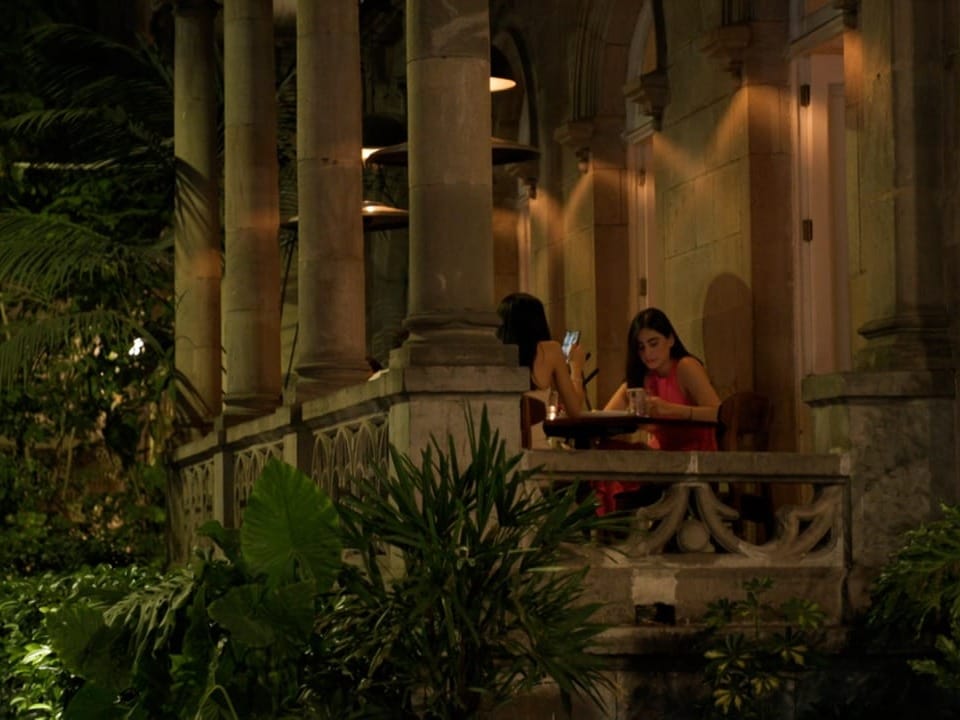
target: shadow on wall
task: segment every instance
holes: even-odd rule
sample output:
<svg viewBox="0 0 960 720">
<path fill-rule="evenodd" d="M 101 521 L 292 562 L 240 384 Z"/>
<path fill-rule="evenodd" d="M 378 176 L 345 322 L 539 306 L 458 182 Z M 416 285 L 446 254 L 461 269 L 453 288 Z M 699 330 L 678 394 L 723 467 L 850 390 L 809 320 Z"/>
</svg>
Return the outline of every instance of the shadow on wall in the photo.
<svg viewBox="0 0 960 720">
<path fill-rule="evenodd" d="M 751 289 L 737 276 L 731 273 L 717 275 L 708 287 L 704 303 L 702 331 L 705 364 L 712 381 L 721 398 L 726 397 L 739 390 L 754 389 L 753 336 L 753 301 Z"/>
</svg>

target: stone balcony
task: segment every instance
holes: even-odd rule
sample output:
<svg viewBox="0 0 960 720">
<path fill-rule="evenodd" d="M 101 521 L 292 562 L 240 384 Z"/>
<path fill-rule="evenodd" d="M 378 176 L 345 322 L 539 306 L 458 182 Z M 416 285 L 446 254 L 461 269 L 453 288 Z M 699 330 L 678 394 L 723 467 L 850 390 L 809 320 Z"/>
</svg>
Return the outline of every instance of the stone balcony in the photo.
<svg viewBox="0 0 960 720">
<path fill-rule="evenodd" d="M 843 613 L 843 587 L 845 576 L 845 491 L 849 470 L 848 456 L 765 452 L 652 452 L 615 450 L 544 450 L 525 452 L 522 467 L 536 469 L 542 486 L 579 479 L 593 482 L 636 481 L 658 489 L 652 502 L 633 509 L 629 536 L 605 543 L 586 543 L 573 551 L 590 569 L 592 599 L 604 602 L 602 620 L 619 625 L 642 624 L 650 614 L 665 616 L 674 625 L 695 624 L 710 602 L 725 597 L 739 597 L 743 580 L 760 576 L 773 578 L 775 597 L 804 597 L 818 602 L 833 622 L 839 623 Z M 742 523 L 731 499 L 744 486 L 754 495 L 763 495 L 763 488 L 801 484 L 808 502 L 782 505 L 775 510 L 772 535 L 761 543 L 748 523 Z"/>
<path fill-rule="evenodd" d="M 577 479 L 600 483 L 612 480 L 637 481 L 663 489 L 651 502 L 634 509 L 630 533 L 613 541 L 593 539 L 571 548 L 571 563 L 590 565 L 591 595 L 604 603 L 601 620 L 623 627 L 635 627 L 654 609 L 665 612 L 676 627 L 695 623 L 711 600 L 739 595 L 743 579 L 762 576 L 773 578 L 777 597 L 807 597 L 817 601 L 835 623 L 843 616 L 849 512 L 845 498 L 850 472 L 847 454 L 750 453 L 746 452 L 688 453 L 559 449 L 525 451 L 521 467 L 535 470 L 540 487 Z M 221 429 L 178 449 L 176 495 L 172 499 L 176 557 L 186 559 L 202 522 L 215 518 L 229 526 L 237 524 L 254 482 L 267 459 L 275 457 L 301 468 L 335 498 L 352 480 L 386 460 L 390 443 L 401 449 L 413 447 L 413 418 L 440 416 L 439 428 L 453 427 L 467 407 L 485 406 L 510 447 L 517 447 L 519 434 L 517 391 L 489 391 L 497 379 L 482 371 L 465 384 L 463 370 L 397 370 L 377 379 L 304 404 L 281 408 L 271 415 Z M 804 501 L 777 507 L 774 530 L 761 542 L 739 518 L 731 500 L 742 486 L 755 493 L 768 486 L 802 486 Z"/>
</svg>

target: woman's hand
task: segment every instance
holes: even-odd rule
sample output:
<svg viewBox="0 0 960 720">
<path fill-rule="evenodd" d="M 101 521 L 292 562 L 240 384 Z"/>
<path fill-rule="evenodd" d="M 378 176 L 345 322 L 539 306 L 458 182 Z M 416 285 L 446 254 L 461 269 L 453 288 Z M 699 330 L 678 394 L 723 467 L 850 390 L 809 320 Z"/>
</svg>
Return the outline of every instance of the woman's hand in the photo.
<svg viewBox="0 0 960 720">
<path fill-rule="evenodd" d="M 646 415 L 653 417 L 664 417 L 667 413 L 667 406 L 672 405 L 672 403 L 668 403 L 659 397 L 648 394 L 645 401 Z"/>
<path fill-rule="evenodd" d="M 660 397 L 648 395 L 646 399 L 646 415 L 653 417 L 659 417 L 683 419 L 692 419 L 692 406 L 676 403 L 669 402 Z"/>
<path fill-rule="evenodd" d="M 571 346 L 568 358 L 568 361 L 572 371 L 578 371 L 582 373 L 586 362 L 585 352 L 581 345 L 578 343 Z"/>
</svg>

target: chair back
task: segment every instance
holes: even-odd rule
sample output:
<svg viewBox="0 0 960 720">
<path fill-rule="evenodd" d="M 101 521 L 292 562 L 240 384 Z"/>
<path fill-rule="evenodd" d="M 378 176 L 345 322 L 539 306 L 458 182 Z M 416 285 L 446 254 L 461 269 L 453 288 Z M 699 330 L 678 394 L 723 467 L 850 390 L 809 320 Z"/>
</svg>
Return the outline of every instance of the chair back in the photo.
<svg viewBox="0 0 960 720">
<path fill-rule="evenodd" d="M 531 446 L 531 428 L 546 419 L 546 405 L 542 400 L 524 394 L 521 398 L 521 447 L 528 450 Z"/>
<path fill-rule="evenodd" d="M 768 450 L 769 430 L 773 415 L 772 404 L 766 396 L 750 391 L 739 391 L 723 400 L 718 412 L 718 426 L 717 437 L 719 449 L 729 451 L 745 450 L 750 451 L 764 451 Z"/>
</svg>

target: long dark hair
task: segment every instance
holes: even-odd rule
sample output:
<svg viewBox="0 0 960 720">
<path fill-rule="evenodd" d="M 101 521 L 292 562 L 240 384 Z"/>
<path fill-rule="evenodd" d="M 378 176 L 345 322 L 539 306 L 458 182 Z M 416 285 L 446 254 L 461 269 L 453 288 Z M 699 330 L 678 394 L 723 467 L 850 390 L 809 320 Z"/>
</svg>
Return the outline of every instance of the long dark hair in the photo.
<svg viewBox="0 0 960 720">
<path fill-rule="evenodd" d="M 648 369 L 640 357 L 638 345 L 639 332 L 644 329 L 649 329 L 659 333 L 668 339 L 672 337 L 674 341 L 670 351 L 670 357 L 675 360 L 691 355 L 684 346 L 667 316 L 661 309 L 651 307 L 641 311 L 635 316 L 629 327 L 627 343 L 626 374 L 627 387 L 643 387 Z"/>
<path fill-rule="evenodd" d="M 508 295 L 502 299 L 497 310 L 501 323 L 496 335 L 504 344 L 513 344 L 519 346 L 519 362 L 521 366 L 531 367 L 536 353 L 538 342 L 552 339 L 542 302 L 537 298 L 527 293 L 517 292 Z"/>
</svg>

